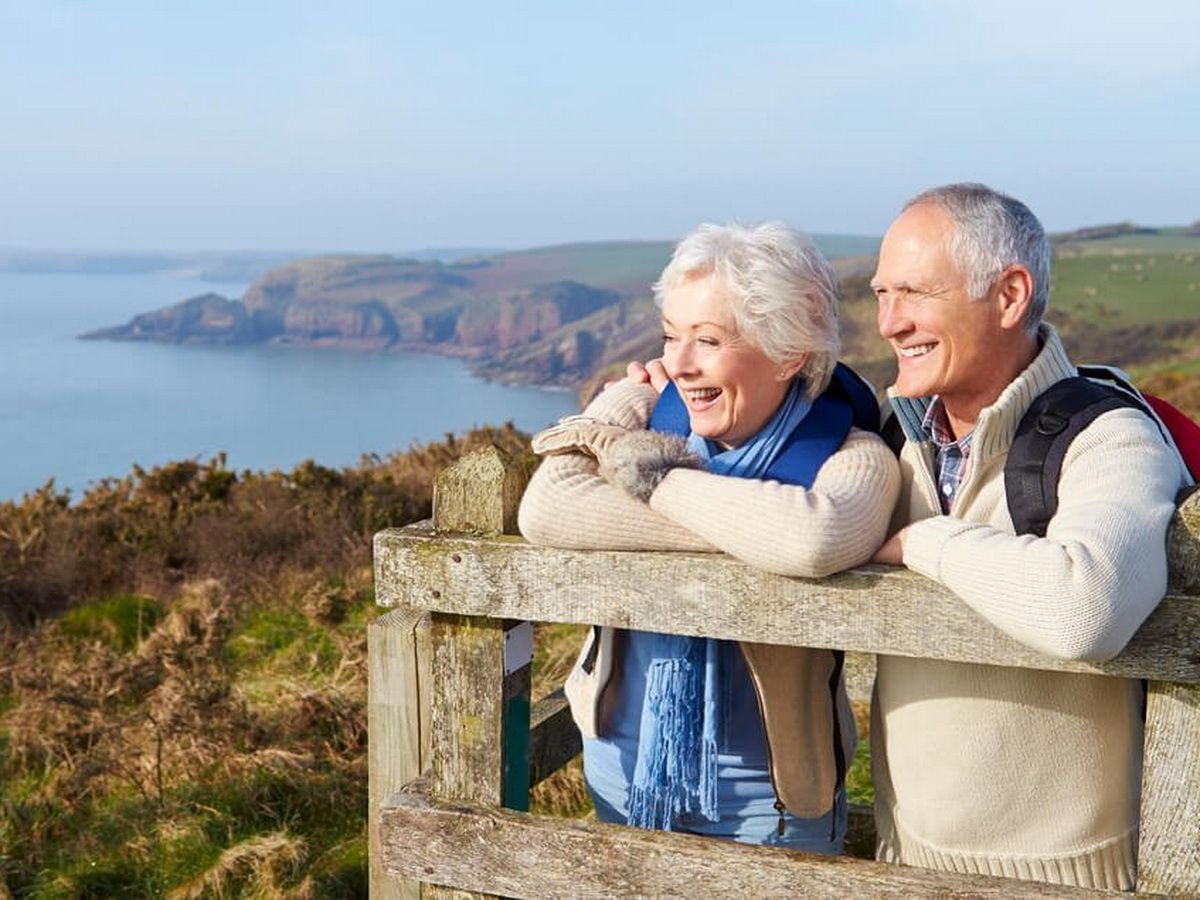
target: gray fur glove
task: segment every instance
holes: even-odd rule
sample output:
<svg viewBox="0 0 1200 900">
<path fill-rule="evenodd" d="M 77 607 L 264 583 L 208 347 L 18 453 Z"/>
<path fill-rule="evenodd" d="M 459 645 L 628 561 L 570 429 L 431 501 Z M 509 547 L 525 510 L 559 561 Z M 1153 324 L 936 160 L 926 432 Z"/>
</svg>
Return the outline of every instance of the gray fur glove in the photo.
<svg viewBox="0 0 1200 900">
<path fill-rule="evenodd" d="M 678 436 L 650 431 L 633 431 L 624 434 L 611 441 L 599 457 L 599 476 L 636 499 L 646 502 L 662 480 L 674 468 L 704 469 L 702 460 L 688 449 L 686 440 Z"/>
</svg>

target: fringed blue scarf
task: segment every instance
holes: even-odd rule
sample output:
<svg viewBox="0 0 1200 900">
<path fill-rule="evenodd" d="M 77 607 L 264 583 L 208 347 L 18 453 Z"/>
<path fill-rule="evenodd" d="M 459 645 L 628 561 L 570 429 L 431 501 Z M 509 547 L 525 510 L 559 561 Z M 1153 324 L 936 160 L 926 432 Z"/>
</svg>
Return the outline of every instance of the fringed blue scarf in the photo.
<svg viewBox="0 0 1200 900">
<path fill-rule="evenodd" d="M 638 748 L 629 799 L 629 825 L 669 830 L 678 820 L 698 814 L 710 822 L 719 820 L 717 781 L 718 735 L 717 693 L 721 684 L 718 640 L 663 634 L 656 660 L 649 667 L 639 733 Z M 790 441 L 814 405 L 804 394 L 801 380 L 794 380 L 778 411 L 758 434 L 740 447 L 726 450 L 700 436 L 688 433 L 689 448 L 703 459 L 709 472 L 736 477 L 755 478 L 776 477 L 790 483 L 799 483 L 793 466 L 790 479 L 771 469 L 796 442 Z M 824 459 L 842 443 L 849 426 L 849 412 L 839 438 L 810 468 L 806 488 Z M 657 410 L 650 424 L 655 430 L 672 431 L 680 426 L 668 420 L 671 412 Z M 666 404 L 677 402 L 668 395 L 664 393 Z"/>
</svg>

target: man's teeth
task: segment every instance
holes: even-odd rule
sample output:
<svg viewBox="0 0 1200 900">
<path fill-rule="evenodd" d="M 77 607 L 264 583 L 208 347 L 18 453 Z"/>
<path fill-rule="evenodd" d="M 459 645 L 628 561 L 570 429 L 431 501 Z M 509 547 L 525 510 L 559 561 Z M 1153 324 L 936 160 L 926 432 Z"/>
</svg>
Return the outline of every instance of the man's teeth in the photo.
<svg viewBox="0 0 1200 900">
<path fill-rule="evenodd" d="M 898 348 L 898 353 L 904 357 L 915 357 L 923 355 L 931 351 L 936 345 L 932 343 L 907 347 Z"/>
<path fill-rule="evenodd" d="M 697 401 L 705 401 L 713 399 L 721 393 L 721 390 L 717 388 L 704 388 L 700 389 L 691 389 L 686 392 L 689 399 Z"/>
</svg>

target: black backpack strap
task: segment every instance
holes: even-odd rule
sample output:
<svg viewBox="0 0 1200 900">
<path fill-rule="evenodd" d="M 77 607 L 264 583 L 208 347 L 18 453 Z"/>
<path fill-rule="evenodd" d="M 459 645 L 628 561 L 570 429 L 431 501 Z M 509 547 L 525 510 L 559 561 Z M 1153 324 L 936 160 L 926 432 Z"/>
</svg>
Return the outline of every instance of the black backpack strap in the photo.
<svg viewBox="0 0 1200 900">
<path fill-rule="evenodd" d="M 893 413 L 884 418 L 880 434 L 895 456 L 899 457 L 906 439 L 901 423 L 897 414 Z"/>
<path fill-rule="evenodd" d="M 1136 408 L 1146 412 L 1146 407 L 1133 395 L 1117 387 L 1098 383 L 1085 377 L 1072 377 L 1056 383 L 1034 401 L 1021 419 L 1008 454 L 1004 472 L 1007 503 L 1016 533 L 1044 537 L 1049 521 L 1058 509 L 1058 481 L 1066 454 L 1074 438 L 1097 418 L 1107 412 L 1122 408 Z"/>
</svg>

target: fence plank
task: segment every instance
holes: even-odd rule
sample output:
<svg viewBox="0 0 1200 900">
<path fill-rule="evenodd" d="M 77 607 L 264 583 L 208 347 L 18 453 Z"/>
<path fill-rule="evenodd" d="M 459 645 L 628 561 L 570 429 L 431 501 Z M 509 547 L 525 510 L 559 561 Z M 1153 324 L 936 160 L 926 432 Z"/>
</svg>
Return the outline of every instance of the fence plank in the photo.
<svg viewBox="0 0 1200 900">
<path fill-rule="evenodd" d="M 430 615 L 420 610 L 397 608 L 386 613 L 368 624 L 368 774 L 370 889 L 372 898 L 394 899 L 420 897 L 420 884 L 387 875 L 382 868 L 379 841 L 379 809 L 387 798 L 421 775 L 430 753 Z"/>
<path fill-rule="evenodd" d="M 530 786 L 537 784 L 552 774 L 582 752 L 582 743 L 580 733 L 573 720 L 565 696 L 560 688 L 536 704 L 531 711 L 529 767 Z"/>
<path fill-rule="evenodd" d="M 1156 682 L 1151 682 L 1148 688 L 1138 871 L 1138 891 L 1200 896 L 1200 687 Z"/>
<path fill-rule="evenodd" d="M 612 896 L 796 896 L 829 897 L 937 895 L 947 897 L 1079 897 L 1096 895 L 1085 890 L 983 876 L 971 876 L 834 857 L 825 857 L 707 838 L 490 809 L 478 804 L 433 800 L 416 784 L 393 800 L 382 812 L 384 867 L 389 872 L 449 886 L 515 897 Z"/>
<path fill-rule="evenodd" d="M 460 614 L 614 626 L 731 639 L 1063 671 L 1085 672 L 1200 684 L 1200 600 L 1196 596 L 1168 595 L 1117 659 L 1100 663 L 1061 660 L 1041 655 L 1000 632 L 942 586 L 904 568 L 866 567 L 820 580 L 789 578 L 762 572 L 721 554 L 582 551 L 534 547 L 519 539 L 439 536 L 427 529 L 413 527 L 376 534 L 377 601 L 385 605 L 404 603 Z"/>
</svg>

